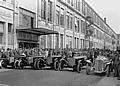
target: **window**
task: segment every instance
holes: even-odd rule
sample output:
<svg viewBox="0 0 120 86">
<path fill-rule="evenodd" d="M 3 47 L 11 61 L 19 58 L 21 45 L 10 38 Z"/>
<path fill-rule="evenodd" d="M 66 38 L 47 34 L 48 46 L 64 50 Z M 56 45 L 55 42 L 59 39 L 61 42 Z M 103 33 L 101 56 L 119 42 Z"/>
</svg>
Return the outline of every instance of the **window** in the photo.
<svg viewBox="0 0 120 86">
<path fill-rule="evenodd" d="M 45 0 L 41 0 L 41 17 L 42 19 L 46 19 L 46 1 Z"/>
<path fill-rule="evenodd" d="M 46 45 L 46 36 L 44 35 L 42 36 L 41 37 L 41 45 L 44 49 Z"/>
<path fill-rule="evenodd" d="M 82 0 L 82 12 L 85 16 L 85 2 Z"/>
<path fill-rule="evenodd" d="M 60 12 L 58 11 L 56 11 L 56 25 L 59 25 L 59 21 L 60 17 L 59 19 Z"/>
<path fill-rule="evenodd" d="M 74 38 L 75 48 L 77 48 L 77 43 L 76 45 L 77 41 L 77 38 L 76 37 Z"/>
<path fill-rule="evenodd" d="M 4 23 L 2 22 L 0 22 L 0 33 L 3 33 L 4 31 Z"/>
<path fill-rule="evenodd" d="M 70 4 L 70 0 L 66 0 L 68 1 L 66 2 Z"/>
<path fill-rule="evenodd" d="M 80 0 L 78 0 L 78 11 L 80 11 Z"/>
<path fill-rule="evenodd" d="M 10 33 L 12 30 L 12 24 L 8 23 L 8 32 Z"/>
<path fill-rule="evenodd" d="M 60 45 L 62 49 L 63 47 L 63 34 L 60 35 L 61 40 Z"/>
<path fill-rule="evenodd" d="M 64 9 L 61 9 L 60 20 L 60 25 L 64 26 Z"/>
<path fill-rule="evenodd" d="M 51 48 L 52 43 L 52 39 L 51 35 L 48 35 L 47 38 L 47 45 L 48 47 L 46 48 Z"/>
<path fill-rule="evenodd" d="M 34 26 L 34 19 L 35 18 L 31 17 L 31 28 L 35 27 Z"/>
<path fill-rule="evenodd" d="M 81 33 L 87 34 L 86 33 L 86 24 L 82 19 L 81 21 Z"/>
<path fill-rule="evenodd" d="M 60 7 L 58 6 L 56 6 L 56 25 L 59 25 L 60 21 Z"/>
<path fill-rule="evenodd" d="M 83 20 L 81 20 L 81 33 L 83 33 Z"/>
<path fill-rule="evenodd" d="M 59 35 L 56 35 L 56 44 L 55 48 L 59 48 Z"/>
<path fill-rule="evenodd" d="M 48 1 L 48 21 L 51 21 L 52 23 L 52 2 L 49 0 Z"/>
<path fill-rule="evenodd" d="M 67 15 L 67 26 L 68 30 L 69 28 L 70 20 L 69 22 L 70 18 L 69 20 L 69 15 Z"/>
<path fill-rule="evenodd" d="M 77 9 L 77 0 L 75 0 L 75 9 Z"/>
<path fill-rule="evenodd" d="M 77 21 L 77 32 L 81 32 L 80 31 L 79 19 Z"/>
<path fill-rule="evenodd" d="M 73 6 L 73 0 L 71 0 L 71 6 Z"/>
<path fill-rule="evenodd" d="M 75 31 L 77 31 L 77 18 L 75 18 Z"/>
<path fill-rule="evenodd" d="M 79 38 L 77 38 L 77 49 L 79 49 Z"/>
<path fill-rule="evenodd" d="M 72 31 L 72 27 L 73 23 L 72 20 L 73 20 L 72 16 L 70 16 L 70 28 Z"/>
<path fill-rule="evenodd" d="M 0 33 L 0 44 L 4 43 L 3 42 L 3 33 Z"/>
</svg>

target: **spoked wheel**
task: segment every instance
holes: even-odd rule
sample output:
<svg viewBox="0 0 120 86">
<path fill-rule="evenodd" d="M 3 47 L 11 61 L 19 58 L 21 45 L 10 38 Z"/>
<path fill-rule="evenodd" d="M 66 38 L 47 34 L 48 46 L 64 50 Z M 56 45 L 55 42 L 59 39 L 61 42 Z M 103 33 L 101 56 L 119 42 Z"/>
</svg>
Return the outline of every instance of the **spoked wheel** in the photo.
<svg viewBox="0 0 120 86">
<path fill-rule="evenodd" d="M 64 67 L 64 61 L 62 59 L 59 64 L 59 70 L 62 71 Z"/>
<path fill-rule="evenodd" d="M 86 68 L 86 74 L 89 75 L 90 75 L 91 69 L 91 67 L 89 63 L 87 63 Z"/>
<path fill-rule="evenodd" d="M 19 59 L 18 64 L 19 69 L 23 69 L 24 68 L 24 64 L 22 60 L 20 60 Z"/>
<path fill-rule="evenodd" d="M 43 63 L 41 59 L 37 61 L 37 69 L 39 69 L 39 70 L 43 68 Z"/>
<path fill-rule="evenodd" d="M 38 69 L 37 66 L 37 60 L 35 60 L 33 65 L 34 69 Z"/>
<path fill-rule="evenodd" d="M 1 60 L 0 62 L 0 66 L 3 70 L 3 68 L 7 68 L 7 62 L 5 60 Z"/>
<path fill-rule="evenodd" d="M 56 59 L 55 58 L 54 64 L 54 68 L 55 70 L 59 70 L 59 61 Z"/>
<path fill-rule="evenodd" d="M 19 60 L 15 60 L 14 65 L 15 69 L 19 68 L 19 64 L 18 66 L 19 63 Z"/>
<path fill-rule="evenodd" d="M 81 67 L 82 67 L 81 61 L 78 61 L 77 70 L 78 73 L 80 73 L 82 69 Z"/>
</svg>

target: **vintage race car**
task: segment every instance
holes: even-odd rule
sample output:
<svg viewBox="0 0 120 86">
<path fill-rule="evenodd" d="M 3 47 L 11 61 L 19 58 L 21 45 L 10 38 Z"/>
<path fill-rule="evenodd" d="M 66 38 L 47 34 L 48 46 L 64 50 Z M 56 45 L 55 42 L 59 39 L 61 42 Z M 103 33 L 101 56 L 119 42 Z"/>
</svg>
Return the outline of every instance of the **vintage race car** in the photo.
<svg viewBox="0 0 120 86">
<path fill-rule="evenodd" d="M 86 70 L 86 74 L 88 75 L 92 72 L 90 71 L 97 73 L 106 73 L 106 74 L 108 77 L 110 73 L 110 69 L 111 61 L 109 59 L 104 56 L 97 56 L 97 58 L 92 60 L 94 61 L 92 62 L 91 60 L 87 60 Z"/>
<path fill-rule="evenodd" d="M 0 61 L 0 68 L 7 68 L 8 66 L 12 66 L 10 67 L 14 68 L 14 57 L 11 57 L 7 58 L 1 58 Z"/>
<path fill-rule="evenodd" d="M 16 59 L 14 64 L 15 66 L 15 68 L 23 69 L 25 66 L 30 66 L 35 69 L 41 69 L 47 66 L 51 67 L 53 69 L 57 70 L 58 68 L 58 62 L 62 57 L 59 55 L 55 55 L 48 57 L 42 56 L 44 55 L 41 55 L 37 56 L 26 56 L 28 57 L 24 56 L 20 56 L 16 58 L 18 59 Z"/>
<path fill-rule="evenodd" d="M 59 62 L 62 57 L 61 55 L 53 55 L 51 56 L 50 56 L 46 58 L 43 57 L 41 58 L 37 61 L 37 65 L 38 69 L 40 69 L 44 67 L 48 66 L 53 69 L 58 70 L 58 66 Z"/>
<path fill-rule="evenodd" d="M 60 61 L 59 65 L 59 69 L 60 71 L 63 70 L 64 66 L 65 67 L 73 68 L 73 70 L 78 72 L 79 74 L 81 72 L 82 68 L 82 67 L 84 64 L 84 63 L 86 56 L 80 56 L 74 55 L 76 56 L 66 58 L 62 58 Z"/>
</svg>

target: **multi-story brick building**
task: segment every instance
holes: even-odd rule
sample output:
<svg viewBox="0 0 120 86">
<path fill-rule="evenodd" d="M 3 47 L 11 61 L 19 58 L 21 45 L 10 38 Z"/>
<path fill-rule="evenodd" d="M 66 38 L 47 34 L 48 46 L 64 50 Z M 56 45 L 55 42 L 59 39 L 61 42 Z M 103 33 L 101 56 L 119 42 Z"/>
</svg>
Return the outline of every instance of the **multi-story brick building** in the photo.
<svg viewBox="0 0 120 86">
<path fill-rule="evenodd" d="M 33 2 L 29 0 L 17 0 L 16 5 L 12 12 L 15 15 L 13 19 L 14 23 L 17 26 L 14 26 L 14 33 L 15 31 L 13 38 L 14 36 L 14 44 L 13 42 L 14 48 L 21 47 L 35 47 L 38 45 L 45 48 L 64 48 L 68 47 L 81 49 L 79 48 L 104 48 L 115 49 L 117 44 L 117 35 L 107 23 L 105 17 L 103 20 L 90 6 L 86 1 L 82 0 L 34 0 L 34 2 Z M 60 34 L 55 34 L 43 35 L 39 36 L 36 31 L 36 33 L 31 31 L 30 29 L 34 29 L 35 27 L 37 30 L 40 29 L 44 32 L 45 31 L 56 31 Z M 87 17 L 91 18 L 88 21 Z M 20 30 L 22 29 L 28 29 L 26 30 Z M 89 34 L 89 35 L 87 38 L 86 36 Z M 91 22 L 92 20 L 92 24 Z"/>
</svg>

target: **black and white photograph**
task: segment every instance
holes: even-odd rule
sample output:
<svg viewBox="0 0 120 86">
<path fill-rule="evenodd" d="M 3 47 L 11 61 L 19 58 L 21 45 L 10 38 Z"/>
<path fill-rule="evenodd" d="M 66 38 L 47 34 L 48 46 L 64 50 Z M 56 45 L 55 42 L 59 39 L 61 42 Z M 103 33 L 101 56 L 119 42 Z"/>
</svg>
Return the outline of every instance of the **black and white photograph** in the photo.
<svg viewBox="0 0 120 86">
<path fill-rule="evenodd" d="M 120 8 L 120 0 L 0 0 L 0 86 L 120 86 Z"/>
</svg>

